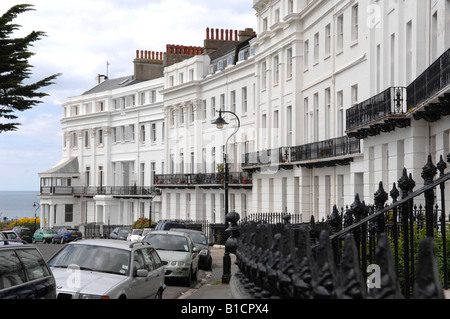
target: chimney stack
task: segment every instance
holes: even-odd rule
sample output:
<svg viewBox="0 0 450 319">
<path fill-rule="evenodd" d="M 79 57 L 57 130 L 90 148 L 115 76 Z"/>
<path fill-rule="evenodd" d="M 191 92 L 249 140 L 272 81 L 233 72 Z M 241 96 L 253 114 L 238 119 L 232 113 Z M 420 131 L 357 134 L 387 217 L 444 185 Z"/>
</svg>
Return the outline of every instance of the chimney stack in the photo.
<svg viewBox="0 0 450 319">
<path fill-rule="evenodd" d="M 216 29 L 207 27 L 206 32 L 206 38 L 204 42 L 205 53 L 209 54 L 219 49 L 223 46 L 229 43 L 235 43 L 236 45 L 240 42 L 244 41 L 254 36 L 255 32 L 250 28 L 243 31 L 234 30 L 230 29 L 220 29 L 216 28 Z"/>
<path fill-rule="evenodd" d="M 134 75 L 135 79 L 141 81 L 145 81 L 163 77 L 164 74 L 163 57 L 164 56 L 162 52 L 149 51 L 145 50 L 136 50 L 136 57 L 134 61 Z"/>
</svg>

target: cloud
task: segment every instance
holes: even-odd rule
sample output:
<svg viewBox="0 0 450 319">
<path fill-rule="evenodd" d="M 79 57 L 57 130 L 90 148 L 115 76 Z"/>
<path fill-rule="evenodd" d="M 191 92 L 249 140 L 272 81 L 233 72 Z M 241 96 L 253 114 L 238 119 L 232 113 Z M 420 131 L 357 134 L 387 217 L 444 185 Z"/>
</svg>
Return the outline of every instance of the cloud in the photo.
<svg viewBox="0 0 450 319">
<path fill-rule="evenodd" d="M 17 32 L 17 36 L 24 36 L 35 30 L 43 31 L 48 35 L 37 42 L 31 50 L 36 54 L 29 60 L 33 67 L 30 81 L 35 82 L 56 73 L 62 73 L 55 84 L 44 89 L 50 96 L 44 98 L 42 103 L 30 110 L 19 114 L 19 120 L 22 124 L 17 132 L 0 134 L 0 190 L 15 189 L 30 189 L 28 185 L 35 185 L 38 180 L 37 173 L 53 167 L 61 158 L 62 149 L 61 114 L 61 104 L 66 98 L 80 95 L 95 85 L 95 75 L 106 73 L 106 62 L 110 63 L 108 75 L 112 78 L 133 74 L 133 61 L 136 50 L 165 51 L 167 44 L 202 46 L 206 35 L 206 28 L 243 29 L 250 27 L 255 28 L 256 20 L 251 1 L 232 0 L 64 0 L 0 0 L 0 16 L 14 5 L 25 3 L 33 3 L 35 11 L 21 13 L 15 22 L 22 26 Z M 10 182 L 14 179 L 14 188 Z"/>
</svg>

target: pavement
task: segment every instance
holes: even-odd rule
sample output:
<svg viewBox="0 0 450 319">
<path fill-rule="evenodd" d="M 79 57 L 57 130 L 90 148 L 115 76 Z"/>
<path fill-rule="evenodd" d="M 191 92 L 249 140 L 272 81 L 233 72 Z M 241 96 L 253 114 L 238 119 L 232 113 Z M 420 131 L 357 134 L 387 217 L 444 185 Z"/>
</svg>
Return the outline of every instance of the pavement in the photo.
<svg viewBox="0 0 450 319">
<path fill-rule="evenodd" d="M 230 284 L 222 284 L 223 262 L 223 258 L 225 250 L 223 246 L 216 245 L 211 248 L 211 253 L 213 260 L 213 264 L 212 271 L 208 271 L 203 279 L 198 283 L 196 287 L 182 294 L 178 299 L 233 299 L 230 289 Z M 234 264 L 236 256 L 231 253 L 231 274 L 233 275 L 239 268 Z"/>
</svg>

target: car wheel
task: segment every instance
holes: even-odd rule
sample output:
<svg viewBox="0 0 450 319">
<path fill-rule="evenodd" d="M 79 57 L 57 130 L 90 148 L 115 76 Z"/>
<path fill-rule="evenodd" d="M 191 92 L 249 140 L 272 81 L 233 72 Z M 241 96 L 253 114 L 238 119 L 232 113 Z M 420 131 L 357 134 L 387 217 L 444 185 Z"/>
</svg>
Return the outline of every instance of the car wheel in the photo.
<svg viewBox="0 0 450 319">
<path fill-rule="evenodd" d="M 160 288 L 155 296 L 155 299 L 162 299 L 163 292 L 164 291 Z"/>
<path fill-rule="evenodd" d="M 209 271 L 212 271 L 212 258 L 210 257 L 208 261 L 207 267 L 205 268 Z"/>
<path fill-rule="evenodd" d="M 190 287 L 191 286 L 192 276 L 192 268 L 191 268 L 189 273 L 188 275 L 184 280 L 184 284 L 186 287 Z"/>
<path fill-rule="evenodd" d="M 191 281 L 197 281 L 198 267 L 197 268 L 195 272 L 194 273 L 191 269 Z"/>
</svg>

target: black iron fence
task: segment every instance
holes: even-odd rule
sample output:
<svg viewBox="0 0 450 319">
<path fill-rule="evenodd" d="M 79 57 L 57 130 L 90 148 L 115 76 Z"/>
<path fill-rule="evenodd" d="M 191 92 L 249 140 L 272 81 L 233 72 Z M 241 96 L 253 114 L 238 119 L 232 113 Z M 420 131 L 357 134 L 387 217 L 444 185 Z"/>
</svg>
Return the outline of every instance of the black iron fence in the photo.
<svg viewBox="0 0 450 319">
<path fill-rule="evenodd" d="M 233 281 L 244 297 L 259 298 L 443 298 L 443 288 L 448 289 L 448 237 L 449 225 L 446 220 L 445 187 L 450 179 L 450 172 L 445 173 L 446 165 L 442 157 L 436 167 L 429 158 L 422 172 L 425 186 L 415 191 L 415 182 L 405 169 L 403 174 L 388 196 L 381 182 L 378 190 L 374 195 L 374 206 L 366 206 L 356 194 L 354 204 L 340 211 L 335 207 L 328 219 L 322 222 L 292 224 L 288 213 L 284 217 L 284 222 L 271 223 L 266 220 L 241 221 L 236 253 L 239 270 Z M 435 202 L 435 192 L 439 194 L 438 203 Z M 389 195 L 393 203 L 386 205 Z M 438 170 L 440 176 L 435 180 Z M 450 153 L 447 159 L 450 164 Z"/>
<path fill-rule="evenodd" d="M 192 229 L 197 230 L 204 232 L 207 237 L 209 242 L 220 245 L 224 245 L 229 235 L 229 234 L 225 232 L 225 223 L 212 223 L 207 220 L 177 220 L 170 220 L 177 222 L 184 223 L 188 229 Z M 111 225 L 100 223 L 89 223 L 84 225 L 80 225 L 79 228 L 85 238 L 109 238 L 110 233 L 117 227 L 125 227 L 132 228 L 132 225 Z"/>
<path fill-rule="evenodd" d="M 110 238 L 110 235 L 115 228 L 118 227 L 123 227 L 130 228 L 131 230 L 132 226 L 130 225 L 114 225 L 99 223 L 87 223 L 89 224 L 81 225 L 80 224 L 79 229 L 82 233 L 84 238 Z"/>
</svg>

